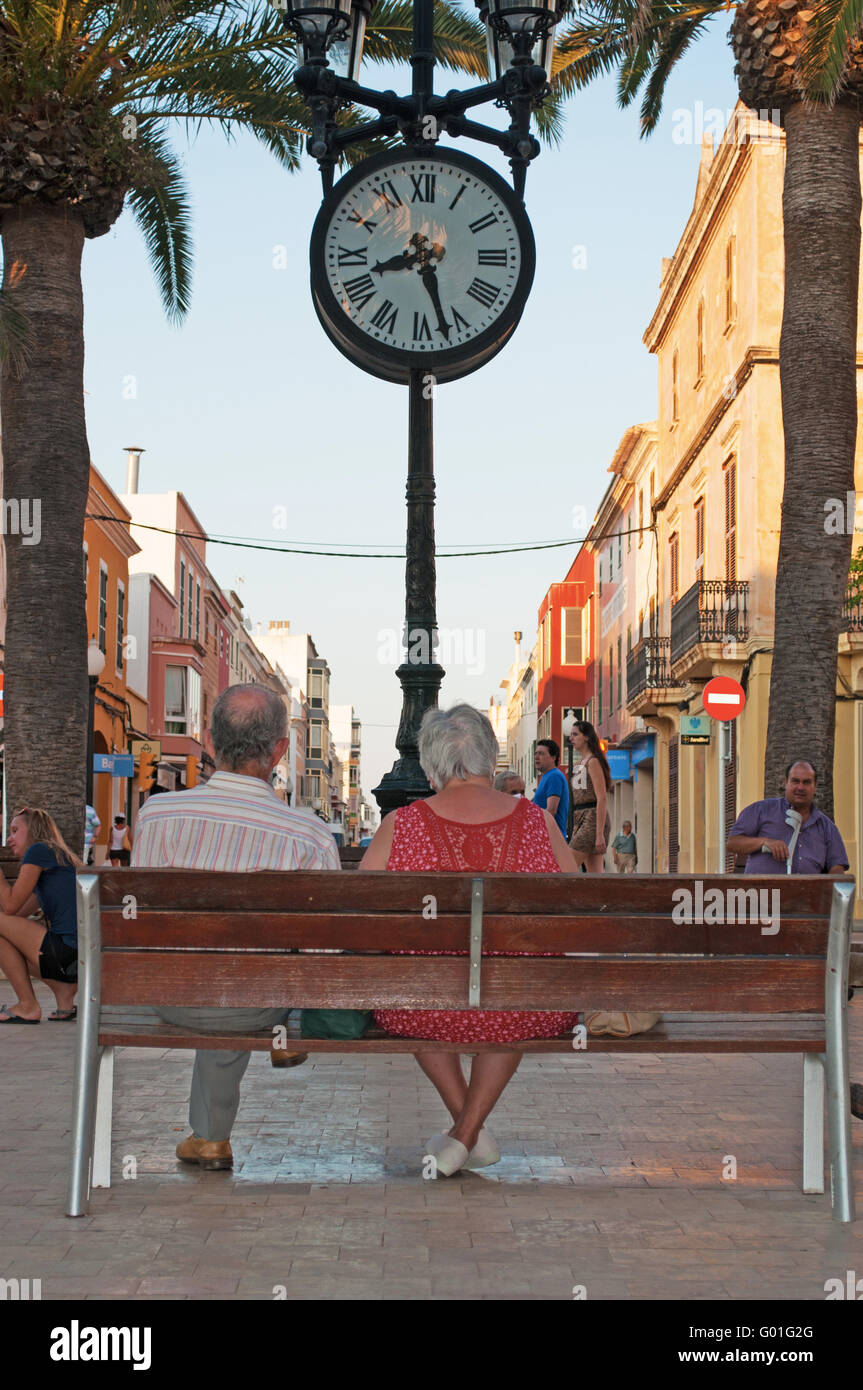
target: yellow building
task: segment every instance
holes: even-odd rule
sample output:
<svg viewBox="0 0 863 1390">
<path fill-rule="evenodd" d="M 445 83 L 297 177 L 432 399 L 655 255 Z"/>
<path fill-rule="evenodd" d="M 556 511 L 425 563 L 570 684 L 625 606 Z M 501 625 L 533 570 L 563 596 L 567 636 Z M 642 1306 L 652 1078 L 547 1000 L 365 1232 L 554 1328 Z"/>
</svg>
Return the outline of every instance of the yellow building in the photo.
<svg viewBox="0 0 863 1390">
<path fill-rule="evenodd" d="M 654 493 L 651 510 L 658 550 L 655 643 L 647 681 L 627 702 L 628 711 L 656 730 L 656 866 L 658 871 L 715 871 L 724 857 L 720 842 L 742 807 L 763 796 L 781 795 L 782 787 L 763 787 L 774 599 L 784 468 L 778 353 L 783 303 L 782 189 L 785 144 L 775 130 L 738 106 L 723 143 L 703 147 L 694 206 L 673 258 L 664 262 L 659 300 L 643 340 L 658 359 L 659 398 Z M 863 880 L 863 628 L 857 612 L 854 629 L 841 635 L 834 776 L 835 816 L 859 885 Z M 741 680 L 748 696 L 744 713 L 731 724 L 727 761 L 720 759 L 715 735 L 707 747 L 680 746 L 680 716 L 702 714 L 701 691 L 706 680 L 721 673 Z M 863 488 L 863 452 L 858 452 L 857 488 Z M 805 747 L 788 747 L 788 758 L 806 755 Z M 801 664 L 801 699 L 805 699 L 805 654 Z"/>
</svg>

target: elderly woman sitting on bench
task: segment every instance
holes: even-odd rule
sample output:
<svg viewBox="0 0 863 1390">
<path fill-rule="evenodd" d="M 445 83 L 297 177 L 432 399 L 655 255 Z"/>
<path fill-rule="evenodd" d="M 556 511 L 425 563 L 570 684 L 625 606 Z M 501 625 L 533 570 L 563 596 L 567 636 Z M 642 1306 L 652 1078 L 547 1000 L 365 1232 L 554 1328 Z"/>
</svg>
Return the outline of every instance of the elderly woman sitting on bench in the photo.
<svg viewBox="0 0 863 1390">
<path fill-rule="evenodd" d="M 384 819 L 362 861 L 361 870 L 536 873 L 577 872 L 575 861 L 551 815 L 531 802 L 493 789 L 498 750 L 497 738 L 488 717 L 465 703 L 448 710 L 427 710 L 419 736 L 419 760 L 436 794 L 399 809 Z M 501 1155 L 484 1123 L 518 1066 L 521 1054 L 505 1044 L 533 1038 L 552 1038 L 572 1029 L 578 1019 L 576 1013 L 389 1009 L 375 1012 L 375 1023 L 392 1035 L 457 1043 L 493 1042 L 502 1044 L 501 1050 L 478 1053 L 473 1059 L 470 1080 L 466 1081 L 457 1052 L 428 1050 L 417 1054 L 417 1062 L 436 1087 L 453 1120 L 450 1131 L 430 1139 L 427 1152 L 434 1156 L 437 1173 L 448 1176 L 461 1169 L 476 1169 L 496 1163 Z"/>
</svg>

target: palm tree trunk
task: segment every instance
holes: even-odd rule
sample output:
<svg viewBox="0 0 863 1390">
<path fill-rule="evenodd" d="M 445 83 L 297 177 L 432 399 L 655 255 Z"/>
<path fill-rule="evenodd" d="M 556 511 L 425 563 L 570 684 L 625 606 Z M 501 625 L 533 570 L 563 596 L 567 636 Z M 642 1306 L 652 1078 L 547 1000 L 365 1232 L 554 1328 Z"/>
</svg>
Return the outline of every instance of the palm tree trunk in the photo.
<svg viewBox="0 0 863 1390">
<path fill-rule="evenodd" d="M 6 533 L 7 583 L 5 759 L 9 811 L 24 804 L 45 807 L 54 817 L 71 848 L 82 852 L 88 691 L 82 548 L 89 473 L 83 390 L 84 341 L 81 266 L 84 232 L 82 218 L 66 209 L 35 204 L 4 213 L 0 225 L 4 257 L 4 284 L 15 306 L 27 319 L 31 360 L 18 376 L 7 360 L 0 371 L 0 412 L 7 525 L 10 499 L 25 500 L 40 523 L 30 537 Z"/>
<path fill-rule="evenodd" d="M 786 160 L 783 200 L 785 263 L 785 295 L 780 347 L 780 371 L 785 453 L 785 476 L 775 597 L 775 623 L 765 767 L 765 795 L 781 793 L 786 763 L 797 756 L 812 761 L 818 773 L 818 806 L 832 816 L 837 646 L 843 601 L 848 578 L 852 536 L 825 532 L 825 502 L 853 490 L 857 417 L 856 368 L 861 199 L 858 114 L 850 108 L 806 107 L 801 102 L 785 112 Z"/>
</svg>

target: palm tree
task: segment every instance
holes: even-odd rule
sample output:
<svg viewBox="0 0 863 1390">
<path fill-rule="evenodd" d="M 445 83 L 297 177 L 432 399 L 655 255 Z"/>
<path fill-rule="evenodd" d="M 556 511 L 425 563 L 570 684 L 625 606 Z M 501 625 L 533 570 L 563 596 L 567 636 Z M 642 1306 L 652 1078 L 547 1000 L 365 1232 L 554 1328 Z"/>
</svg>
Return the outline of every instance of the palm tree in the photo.
<svg viewBox="0 0 863 1390">
<path fill-rule="evenodd" d="M 296 50 L 278 11 L 257 0 L 115 0 L 0 0 L 0 230 L 4 269 L 0 298 L 0 403 L 5 497 L 41 501 L 41 541 L 34 545 L 15 535 L 6 535 L 8 612 L 5 659 L 8 706 L 5 735 L 8 803 L 49 806 L 71 846 L 82 846 L 88 688 L 86 662 L 87 637 L 82 590 L 82 543 L 89 470 L 83 387 L 84 350 L 81 257 L 85 238 L 106 234 L 127 203 L 143 234 L 168 317 L 179 322 L 189 307 L 192 263 L 186 190 L 170 138 L 173 122 L 218 124 L 228 136 L 245 129 L 264 143 L 287 172 L 298 168 L 307 111 L 291 86 Z M 436 54 L 442 65 L 476 74 L 485 72 L 484 41 L 480 25 L 445 0 L 436 0 Z M 410 53 L 410 0 L 383 0 L 377 7 L 365 47 L 371 61 L 400 61 Z"/>
<path fill-rule="evenodd" d="M 741 101 L 768 119 L 779 119 L 784 130 L 786 155 L 783 196 L 785 296 L 780 345 L 780 376 L 785 448 L 785 477 L 775 599 L 775 621 L 765 768 L 766 793 L 776 794 L 789 756 L 805 752 L 819 768 L 819 804 L 831 815 L 838 641 L 851 552 L 851 535 L 824 534 L 824 500 L 853 491 L 857 415 L 856 366 L 861 194 L 859 158 L 859 103 L 863 87 L 860 0 L 822 0 L 817 9 L 802 0 L 675 0 L 591 0 L 570 24 L 559 50 L 557 87 L 568 92 L 602 72 L 617 70 L 619 100 L 625 106 L 642 90 L 642 133 L 655 128 L 669 74 L 710 21 L 734 8 L 730 34 Z"/>
</svg>

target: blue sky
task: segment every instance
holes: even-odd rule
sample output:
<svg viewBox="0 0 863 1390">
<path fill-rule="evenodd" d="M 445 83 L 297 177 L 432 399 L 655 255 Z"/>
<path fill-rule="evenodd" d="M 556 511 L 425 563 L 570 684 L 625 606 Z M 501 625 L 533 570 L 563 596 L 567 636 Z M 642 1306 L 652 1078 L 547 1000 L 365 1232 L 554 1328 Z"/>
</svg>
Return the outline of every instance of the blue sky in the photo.
<svg viewBox="0 0 863 1390">
<path fill-rule="evenodd" d="M 308 160 L 300 174 L 287 175 L 256 142 L 204 131 L 190 145 L 179 139 L 192 197 L 196 267 L 191 311 L 181 329 L 168 325 L 137 227 L 127 212 L 107 236 L 86 244 L 85 267 L 87 420 L 93 462 L 118 492 L 125 487 L 125 445 L 142 445 L 141 491 L 183 490 L 208 532 L 291 542 L 403 545 L 408 390 L 369 377 L 342 357 L 325 336 L 312 308 L 308 282 L 308 239 L 321 197 L 317 167 Z M 656 365 L 640 341 L 657 299 L 662 257 L 673 252 L 692 206 L 700 148 L 673 141 L 674 111 L 733 107 L 736 91 L 724 17 L 682 64 L 669 87 L 663 120 L 650 140 L 639 140 L 637 110 L 619 111 L 611 78 L 570 101 L 562 144 L 544 151 L 528 173 L 526 203 L 537 241 L 537 271 L 530 301 L 510 345 L 482 371 L 439 389 L 435 406 L 438 543 L 444 545 L 578 539 L 578 508 L 591 517 L 607 485 L 609 461 L 625 428 L 656 414 Z M 225 587 L 236 587 L 253 622 L 290 618 L 293 631 L 310 631 L 332 670 L 331 699 L 353 704 L 364 725 L 362 783 L 368 793 L 392 764 L 401 699 L 385 634 L 399 631 L 403 615 L 404 561 L 276 556 L 212 545 L 209 566 Z M 533 641 L 537 608 L 548 586 L 563 577 L 576 548 L 438 561 L 438 619 L 442 629 L 459 630 L 440 703 L 465 699 L 484 708 L 511 663 L 513 630 Z M 464 142 L 463 147 L 507 173 L 496 152 Z M 372 85 L 389 85 L 382 71 L 367 67 L 362 76 Z M 451 75 L 438 72 L 438 91 L 454 85 Z"/>
</svg>

